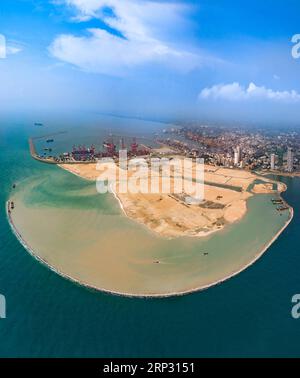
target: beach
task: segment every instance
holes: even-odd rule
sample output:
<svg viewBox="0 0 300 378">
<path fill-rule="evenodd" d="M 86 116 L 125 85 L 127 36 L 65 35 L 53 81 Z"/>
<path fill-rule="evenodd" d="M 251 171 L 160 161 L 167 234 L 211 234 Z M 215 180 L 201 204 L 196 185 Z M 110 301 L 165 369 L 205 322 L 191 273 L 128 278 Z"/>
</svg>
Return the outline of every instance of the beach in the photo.
<svg viewBox="0 0 300 378">
<path fill-rule="evenodd" d="M 247 200 L 254 195 L 275 193 L 285 191 L 278 183 L 278 190 L 273 190 L 273 182 L 267 179 L 262 183 L 254 185 L 252 191 L 247 190 L 258 177 L 254 174 L 247 171 L 208 166 L 204 166 L 204 202 L 199 205 L 187 205 L 184 199 L 184 194 L 165 193 L 161 192 L 155 193 L 132 193 L 128 190 L 125 194 L 118 189 L 121 175 L 119 166 L 113 168 L 106 164 L 107 178 L 113 181 L 110 188 L 125 214 L 130 218 L 146 226 L 151 230 L 161 236 L 169 238 L 184 236 L 201 237 L 223 229 L 227 225 L 239 221 L 244 217 L 247 211 Z M 90 163 L 92 164 L 62 164 L 60 167 L 82 178 L 93 181 L 97 180 L 101 171 L 101 164 Z M 197 167 L 193 167 L 185 180 L 194 177 Z M 163 178 L 160 174 L 157 178 L 161 189 Z M 170 186 L 174 185 L 175 171 L 170 181 Z M 127 172 L 129 180 L 133 173 L 129 168 Z M 110 176 L 116 168 L 116 179 Z M 148 179 L 148 173 L 141 178 Z"/>
<path fill-rule="evenodd" d="M 43 258 L 26 242 L 14 223 L 13 219 L 9 210 L 10 204 L 10 200 L 6 204 L 6 212 L 8 221 L 13 232 L 25 249 L 38 261 L 46 266 L 54 272 L 71 281 L 78 284 L 94 290 L 99 290 L 110 294 L 128 297 L 151 298 L 162 298 L 185 295 L 205 290 L 213 286 L 218 285 L 234 277 L 254 264 L 270 247 L 278 238 L 281 234 L 288 226 L 292 220 L 294 215 L 293 207 L 290 207 L 290 216 L 284 225 L 261 251 L 256 254 L 250 262 L 238 270 L 230 272 L 229 274 L 220 279 L 203 286 L 188 289 L 188 290 L 170 292 L 163 294 L 154 292 L 142 293 L 134 293 L 111 290 L 104 287 L 95 286 L 88 282 L 76 278 L 74 275 L 68 274 L 56 267 L 44 258 Z"/>
</svg>

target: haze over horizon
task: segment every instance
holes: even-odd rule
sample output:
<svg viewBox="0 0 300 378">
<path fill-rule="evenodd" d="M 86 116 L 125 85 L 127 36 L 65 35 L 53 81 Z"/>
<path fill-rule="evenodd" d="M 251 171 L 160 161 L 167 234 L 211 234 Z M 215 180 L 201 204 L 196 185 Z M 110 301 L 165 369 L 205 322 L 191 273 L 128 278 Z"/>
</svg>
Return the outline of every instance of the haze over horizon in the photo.
<svg viewBox="0 0 300 378">
<path fill-rule="evenodd" d="M 0 90 L 1 112 L 11 114 L 24 111 L 57 113 L 74 111 L 111 113 L 153 118 L 198 119 L 207 122 L 222 122 L 297 125 L 300 114 L 300 59 L 293 59 L 291 52 L 293 35 L 300 33 L 298 18 L 300 5 L 297 0 L 278 0 L 275 5 L 271 0 L 238 3 L 233 0 L 200 1 L 184 0 L 179 1 L 135 0 L 3 0 L 0 7 L 0 32 L 6 39 L 6 59 L 0 59 Z"/>
</svg>

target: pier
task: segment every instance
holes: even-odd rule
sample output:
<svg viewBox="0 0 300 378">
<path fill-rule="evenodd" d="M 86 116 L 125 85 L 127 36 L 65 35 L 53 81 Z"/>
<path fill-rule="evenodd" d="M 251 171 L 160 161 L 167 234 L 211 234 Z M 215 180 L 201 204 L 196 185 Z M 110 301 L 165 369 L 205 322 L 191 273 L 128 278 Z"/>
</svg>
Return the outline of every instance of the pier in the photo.
<svg viewBox="0 0 300 378">
<path fill-rule="evenodd" d="M 126 149 L 123 137 L 121 138 L 118 151 L 117 145 L 113 141 L 112 137 L 102 143 L 104 149 L 96 150 L 94 145 L 87 147 L 84 145 L 73 146 L 72 151 L 62 153 L 58 156 L 41 156 L 37 151 L 34 141 L 40 139 L 46 139 L 46 143 L 53 143 L 54 141 L 53 136 L 59 134 L 66 133 L 64 132 L 60 132 L 58 133 L 29 138 L 29 143 L 30 153 L 33 158 L 38 161 L 49 164 L 84 164 L 97 163 L 98 160 L 102 158 L 112 158 L 117 163 L 119 159 L 119 151 Z M 146 157 L 152 154 L 152 148 L 142 144 L 138 145 L 136 138 L 134 137 L 127 152 L 129 157 Z M 52 151 L 49 147 L 43 149 L 45 150 Z"/>
<path fill-rule="evenodd" d="M 29 143 L 30 153 L 32 157 L 32 158 L 38 161 L 50 164 L 57 164 L 59 163 L 52 158 L 45 158 L 38 155 L 37 153 L 33 139 L 34 138 L 29 138 Z"/>
</svg>

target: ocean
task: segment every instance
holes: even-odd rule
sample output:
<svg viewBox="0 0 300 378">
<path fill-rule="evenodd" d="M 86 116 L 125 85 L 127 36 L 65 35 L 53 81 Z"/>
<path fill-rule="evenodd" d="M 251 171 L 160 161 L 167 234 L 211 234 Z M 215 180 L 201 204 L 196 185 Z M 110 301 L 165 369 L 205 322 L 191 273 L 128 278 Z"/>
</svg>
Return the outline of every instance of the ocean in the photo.
<svg viewBox="0 0 300 378">
<path fill-rule="evenodd" d="M 298 271 L 300 264 L 298 227 L 300 222 L 298 194 L 300 189 L 300 179 L 282 178 L 289 188 L 284 197 L 295 210 L 294 220 L 279 238 L 254 265 L 230 280 L 204 291 L 184 296 L 159 299 L 134 299 L 102 293 L 75 284 L 59 276 L 37 261 L 26 251 L 13 234 L 6 219 L 5 204 L 12 192 L 12 185 L 33 177 L 38 178 L 55 167 L 47 167 L 31 159 L 28 150 L 27 136 L 45 132 L 34 128 L 27 122 L 2 122 L 0 129 L 0 172 L 2 188 L 0 204 L 0 293 L 5 295 L 7 303 L 7 319 L 0 319 L 0 356 L 5 357 L 231 357 L 251 357 L 299 356 L 298 339 L 300 335 L 300 322 L 291 317 L 291 297 L 300 291 Z M 131 122 L 134 131 L 139 120 Z M 57 131 L 65 126 L 56 125 Z"/>
</svg>

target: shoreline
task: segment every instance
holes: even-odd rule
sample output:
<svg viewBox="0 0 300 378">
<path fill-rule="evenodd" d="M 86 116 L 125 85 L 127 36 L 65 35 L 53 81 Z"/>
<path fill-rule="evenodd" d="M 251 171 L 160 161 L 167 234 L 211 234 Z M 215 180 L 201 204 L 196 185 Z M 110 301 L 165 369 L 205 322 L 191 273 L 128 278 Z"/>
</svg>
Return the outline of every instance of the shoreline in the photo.
<svg viewBox="0 0 300 378">
<path fill-rule="evenodd" d="M 243 214 L 233 221 L 229 221 L 220 228 L 216 228 L 212 227 L 206 231 L 202 231 L 195 233 L 180 233 L 171 235 L 166 235 L 149 227 L 147 223 L 144 222 L 140 219 L 129 215 L 121 199 L 118 195 L 111 182 L 109 189 L 109 193 L 114 196 L 118 203 L 122 213 L 130 220 L 139 224 L 149 232 L 155 237 L 164 238 L 162 239 L 170 240 L 180 238 L 189 238 L 198 239 L 205 238 L 214 234 L 221 232 L 225 229 L 227 224 L 234 224 L 238 222 L 247 214 L 248 210 L 248 200 L 250 197 L 242 200 L 245 202 L 245 210 Z M 65 165 L 58 164 L 57 166 L 67 172 L 71 174 L 76 176 L 85 181 L 97 183 L 97 179 L 82 174 L 75 170 L 69 168 Z M 251 196 L 257 194 L 250 192 Z M 285 191 L 286 189 L 282 190 Z M 230 204 L 231 207 L 231 201 Z"/>
<path fill-rule="evenodd" d="M 16 227 L 9 211 L 10 199 L 6 203 L 6 214 L 8 222 L 12 231 L 24 248 L 34 259 L 62 277 L 72 282 L 89 289 L 104 293 L 120 296 L 131 298 L 166 298 L 186 295 L 206 290 L 214 286 L 221 284 L 234 277 L 246 270 L 256 263 L 269 249 L 272 245 L 286 229 L 292 221 L 294 217 L 294 209 L 283 199 L 289 208 L 290 217 L 285 223 L 284 225 L 264 247 L 261 252 L 257 253 L 249 263 L 219 280 L 208 284 L 207 285 L 177 292 L 173 292 L 162 294 L 157 293 L 137 294 L 122 292 L 100 288 L 79 280 L 67 274 L 52 266 L 49 262 L 38 255 L 23 238 L 21 234 Z M 280 192 L 279 196 L 282 198 Z"/>
<path fill-rule="evenodd" d="M 247 214 L 248 210 L 248 201 L 250 197 L 243 199 L 243 202 L 245 202 L 245 209 L 242 215 L 240 215 L 235 219 L 231 221 L 228 221 L 220 227 L 216 228 L 212 227 L 206 230 L 202 230 L 196 233 L 180 233 L 171 235 L 167 235 L 163 233 L 151 228 L 147 223 L 137 217 L 131 216 L 127 211 L 122 199 L 118 194 L 111 183 L 109 187 L 109 193 L 113 195 L 117 201 L 121 209 L 121 213 L 129 219 L 139 224 L 154 236 L 168 240 L 176 239 L 181 238 L 190 238 L 197 239 L 206 238 L 216 233 L 224 231 L 224 230 L 228 224 L 231 225 L 236 223 L 240 221 Z M 98 180 L 91 176 L 83 174 L 80 171 L 69 168 L 68 165 L 58 164 L 58 167 L 69 173 L 78 177 L 85 181 L 97 183 L 95 182 Z M 281 188 L 275 192 L 279 194 L 287 190 L 285 183 L 280 182 Z M 262 192 L 255 192 L 252 190 L 248 192 L 253 196 L 253 195 L 269 194 Z M 272 180 L 268 179 L 268 182 L 279 183 L 277 180 Z M 256 173 L 251 174 L 258 177 L 260 176 Z M 231 206 L 231 201 L 228 205 Z"/>
<path fill-rule="evenodd" d="M 270 175 L 276 176 L 289 177 L 293 178 L 298 177 L 300 177 L 300 172 L 290 172 L 273 171 L 265 171 L 259 172 L 259 171 L 256 173 L 263 175 L 263 176 Z"/>
<path fill-rule="evenodd" d="M 158 234 L 157 232 L 149 228 L 146 224 L 141 221 L 137 219 L 135 219 L 129 216 L 126 211 L 121 200 L 113 189 L 112 184 L 110 187 L 111 193 L 115 198 L 118 202 L 121 209 L 124 215 L 130 220 L 137 223 L 147 230 L 146 231 L 151 233 L 154 237 L 163 238 L 169 240 L 175 239 L 178 238 L 201 238 L 206 237 L 224 229 L 224 226 L 220 229 L 211 230 L 205 233 L 203 230 L 203 234 L 191 235 L 179 235 L 170 237 Z"/>
</svg>

